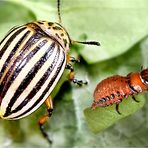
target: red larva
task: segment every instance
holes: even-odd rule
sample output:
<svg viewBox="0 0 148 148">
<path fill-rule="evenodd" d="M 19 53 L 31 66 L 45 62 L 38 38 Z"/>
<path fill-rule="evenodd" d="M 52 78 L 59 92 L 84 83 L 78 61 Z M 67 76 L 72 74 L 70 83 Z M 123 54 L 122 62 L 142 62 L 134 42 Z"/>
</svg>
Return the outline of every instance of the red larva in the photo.
<svg viewBox="0 0 148 148">
<path fill-rule="evenodd" d="M 137 102 L 139 102 L 135 99 L 134 95 L 135 95 L 144 91 L 147 91 L 148 89 L 148 69 L 145 69 L 140 72 L 129 73 L 127 76 L 123 76 L 117 75 L 110 77 L 107 78 L 103 80 L 97 85 L 95 90 L 94 93 L 94 101 L 92 105 L 93 110 L 94 109 L 97 107 L 103 107 L 108 106 L 114 104 L 116 104 L 116 111 L 120 114 L 119 109 L 118 111 L 119 104 L 124 98 L 128 98 L 130 96 Z"/>
</svg>

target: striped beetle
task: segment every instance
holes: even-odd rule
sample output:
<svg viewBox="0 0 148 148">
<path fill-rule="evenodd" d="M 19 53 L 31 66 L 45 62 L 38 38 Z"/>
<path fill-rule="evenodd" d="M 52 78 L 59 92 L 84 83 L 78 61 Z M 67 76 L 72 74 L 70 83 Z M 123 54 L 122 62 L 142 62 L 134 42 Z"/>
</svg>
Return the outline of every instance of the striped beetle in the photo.
<svg viewBox="0 0 148 148">
<path fill-rule="evenodd" d="M 62 75 L 65 68 L 70 70 L 69 76 L 69 80 L 70 80 L 79 85 L 85 84 L 80 80 L 75 79 L 74 74 L 74 70 L 71 64 L 71 62 L 77 61 L 75 59 L 69 56 L 69 49 L 71 44 L 78 43 L 86 44 L 95 45 L 99 46 L 100 44 L 94 41 L 86 42 L 75 41 L 71 40 L 65 28 L 61 26 L 60 7 L 60 0 L 57 0 L 58 15 L 59 19 L 59 23 L 43 21 L 37 21 L 33 22 L 17 27 L 12 28 L 0 43 L 0 118 L 10 120 L 15 120 L 20 119 L 30 114 L 36 110 L 45 102 L 47 108 L 48 114 L 47 114 L 40 118 L 38 123 L 41 131 L 43 135 L 48 141 L 50 143 L 52 142 L 44 129 L 44 124 L 47 120 L 52 114 L 53 109 L 52 100 L 50 94 L 56 85 Z"/>
</svg>

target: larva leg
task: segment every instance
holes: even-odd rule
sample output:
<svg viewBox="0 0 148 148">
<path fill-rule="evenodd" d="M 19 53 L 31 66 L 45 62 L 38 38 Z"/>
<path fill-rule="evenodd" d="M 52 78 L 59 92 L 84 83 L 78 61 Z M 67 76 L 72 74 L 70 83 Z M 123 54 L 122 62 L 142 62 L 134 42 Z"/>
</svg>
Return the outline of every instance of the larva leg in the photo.
<svg viewBox="0 0 148 148">
<path fill-rule="evenodd" d="M 116 109 L 117 113 L 121 115 L 120 111 L 119 110 L 119 104 L 116 104 Z"/>
<path fill-rule="evenodd" d="M 141 102 L 137 100 L 136 99 L 133 95 L 132 98 L 135 102 L 139 103 L 137 102 Z"/>
<path fill-rule="evenodd" d="M 68 75 L 68 79 L 74 83 L 80 86 L 84 85 L 82 84 L 87 84 L 87 81 L 84 81 L 75 79 L 74 74 L 74 69 L 71 64 L 67 64 L 66 66 L 67 67 L 65 68 L 70 70 L 70 73 Z"/>
<path fill-rule="evenodd" d="M 53 105 L 51 96 L 49 96 L 46 100 L 45 102 L 47 109 L 48 114 L 45 115 L 40 118 L 38 122 L 40 130 L 42 134 L 47 140 L 51 145 L 52 143 L 52 141 L 49 137 L 46 131 L 45 130 L 43 125 L 44 125 L 47 120 L 51 117 L 53 109 Z"/>
</svg>

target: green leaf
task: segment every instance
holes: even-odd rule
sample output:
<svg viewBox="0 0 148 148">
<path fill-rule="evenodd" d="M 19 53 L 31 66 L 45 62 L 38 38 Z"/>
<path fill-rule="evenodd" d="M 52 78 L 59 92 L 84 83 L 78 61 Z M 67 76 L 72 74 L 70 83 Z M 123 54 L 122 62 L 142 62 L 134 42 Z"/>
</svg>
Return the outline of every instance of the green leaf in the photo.
<svg viewBox="0 0 148 148">
<path fill-rule="evenodd" d="M 0 39 L 2 39 L 6 34 L 9 30 L 15 26 L 18 26 L 23 24 L 29 21 L 30 20 L 35 20 L 35 17 L 33 13 L 27 9 L 19 5 L 7 2 L 8 1 L 0 1 L 0 21 L 1 19 L 0 24 Z"/>
<path fill-rule="evenodd" d="M 128 99 L 123 101 L 119 106 L 119 110 L 121 114 L 121 115 L 118 114 L 115 108 L 115 105 L 114 105 L 110 107 L 103 108 L 99 107 L 94 110 L 93 110 L 90 108 L 85 109 L 84 113 L 86 117 L 86 119 L 88 123 L 89 128 L 95 133 L 97 133 L 111 126 L 117 122 L 118 120 L 128 116 L 131 114 L 132 114 L 138 110 L 136 109 L 142 108 L 145 102 L 144 97 L 142 94 L 141 96 L 139 95 L 137 100 L 139 100 L 139 103 L 138 103 L 134 101 L 129 97 Z"/>
<path fill-rule="evenodd" d="M 16 0 L 7 0 L 13 3 L 24 7 L 25 8 L 29 9 L 36 17 L 36 20 L 43 20 L 51 22 L 55 22 L 57 19 L 57 12 L 56 1 L 52 2 L 52 0 L 50 1 L 42 0 L 44 1 L 36 1 L 30 0 L 32 1 L 26 0 L 20 0 L 22 1 Z"/>
<path fill-rule="evenodd" d="M 79 52 L 88 63 L 93 63 L 111 58 L 121 54 L 125 52 L 134 45 L 138 42 L 142 40 L 148 33 L 148 19 L 147 15 L 148 11 L 148 0 L 110 0 L 111 1 L 105 0 L 88 0 L 86 4 L 81 0 L 73 1 L 69 1 L 65 0 L 63 3 L 63 8 L 62 12 L 63 16 L 63 21 L 64 25 L 68 30 L 72 39 L 78 40 L 81 34 L 86 34 L 88 40 L 96 40 L 101 43 L 101 47 L 86 46 Z"/>
<path fill-rule="evenodd" d="M 148 44 L 148 37 L 146 37 L 142 43 L 141 41 L 141 50 L 143 58 L 142 61 L 143 59 L 143 66 L 142 64 L 143 68 L 148 68 L 148 55 L 147 57 L 148 53 L 148 48 L 147 50 Z"/>
</svg>

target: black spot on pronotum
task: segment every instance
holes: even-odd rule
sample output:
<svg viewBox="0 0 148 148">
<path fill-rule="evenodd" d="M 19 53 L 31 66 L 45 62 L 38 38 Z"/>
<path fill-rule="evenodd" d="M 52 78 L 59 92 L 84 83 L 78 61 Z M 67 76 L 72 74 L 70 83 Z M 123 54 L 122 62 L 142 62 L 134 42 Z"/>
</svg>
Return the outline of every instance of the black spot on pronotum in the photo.
<svg viewBox="0 0 148 148">
<path fill-rule="evenodd" d="M 55 23 L 49 22 L 48 21 L 48 25 L 51 26 Z"/>
<path fill-rule="evenodd" d="M 52 28 L 55 30 L 62 30 L 61 27 L 55 26 Z"/>
<path fill-rule="evenodd" d="M 61 36 L 64 36 L 63 32 L 62 34 L 61 32 Z"/>
</svg>

